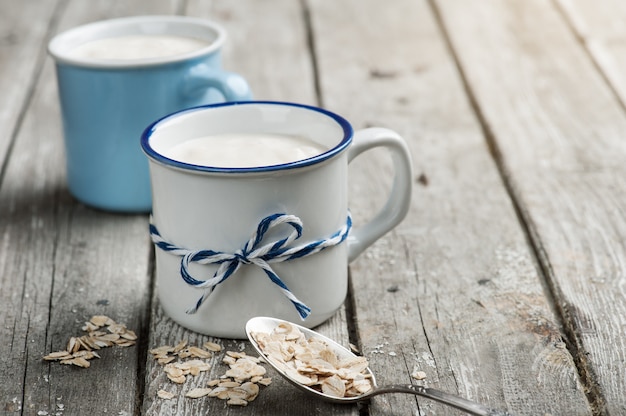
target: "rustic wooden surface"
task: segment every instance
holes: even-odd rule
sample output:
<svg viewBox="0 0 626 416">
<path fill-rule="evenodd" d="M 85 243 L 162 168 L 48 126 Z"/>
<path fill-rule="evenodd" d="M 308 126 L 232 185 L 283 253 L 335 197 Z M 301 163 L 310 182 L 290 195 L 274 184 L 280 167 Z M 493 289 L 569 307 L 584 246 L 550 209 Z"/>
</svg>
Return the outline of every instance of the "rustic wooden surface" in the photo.
<svg viewBox="0 0 626 416">
<path fill-rule="evenodd" d="M 343 308 L 319 330 L 345 343 L 354 342 L 369 359 L 380 383 L 409 382 L 414 368 L 426 372 L 425 384 L 522 415 L 626 415 L 626 132 L 626 6 L 619 0 L 345 0 L 135 1 L 107 0 L 0 0 L 0 322 L 0 413 L 31 415 L 146 415 L 247 414 L 420 415 L 463 414 L 427 400 L 403 395 L 380 396 L 361 406 L 329 405 L 308 397 L 277 378 L 248 408 L 232 408 L 215 399 L 188 400 L 181 395 L 225 370 L 215 355 L 212 372 L 180 386 L 171 384 L 146 351 L 150 348 L 186 339 L 195 344 L 211 339 L 230 349 L 251 351 L 248 342 L 203 337 L 179 327 L 162 314 L 153 286 L 153 257 L 145 215 L 117 215 L 94 210 L 75 201 L 66 191 L 63 146 L 53 64 L 45 49 L 51 35 L 89 21 L 136 14 L 185 14 L 217 20 L 229 31 L 223 65 L 247 76 L 257 98 L 317 104 L 346 116 L 356 128 L 378 125 L 395 129 L 409 141 L 416 172 L 412 209 L 404 222 L 351 264 L 350 294 Z M 44 362 L 41 356 L 64 347 L 69 336 L 79 334 L 83 322 L 94 314 L 106 314 L 136 330 L 141 339 L 137 347 L 107 350 L 88 370 Z M 350 205 L 357 224 L 367 219 L 381 206 L 393 168 L 385 155 L 375 151 L 358 158 L 351 167 Z M 155 396 L 161 388 L 179 394 L 168 402 Z"/>
</svg>

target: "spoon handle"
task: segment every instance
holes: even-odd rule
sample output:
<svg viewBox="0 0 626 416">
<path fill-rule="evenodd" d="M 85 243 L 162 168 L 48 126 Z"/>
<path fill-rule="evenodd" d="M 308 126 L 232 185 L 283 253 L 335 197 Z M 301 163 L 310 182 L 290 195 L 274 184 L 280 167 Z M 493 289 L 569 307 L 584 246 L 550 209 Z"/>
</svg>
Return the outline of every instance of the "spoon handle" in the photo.
<svg viewBox="0 0 626 416">
<path fill-rule="evenodd" d="M 481 404 L 441 391 L 412 384 L 400 384 L 381 387 L 375 389 L 368 395 L 371 396 L 386 393 L 407 393 L 417 395 L 431 399 L 477 416 L 514 416 L 507 412 L 489 408 Z"/>
</svg>

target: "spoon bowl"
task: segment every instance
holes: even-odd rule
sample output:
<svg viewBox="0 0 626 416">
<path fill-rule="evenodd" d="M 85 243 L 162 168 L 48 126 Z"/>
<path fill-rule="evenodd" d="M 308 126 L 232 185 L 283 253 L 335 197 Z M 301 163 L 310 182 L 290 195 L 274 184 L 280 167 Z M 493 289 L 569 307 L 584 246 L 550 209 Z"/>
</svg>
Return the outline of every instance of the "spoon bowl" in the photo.
<svg viewBox="0 0 626 416">
<path fill-rule="evenodd" d="M 364 375 L 371 381 L 372 389 L 366 393 L 357 396 L 343 397 L 338 397 L 321 392 L 299 382 L 278 363 L 272 360 L 263 350 L 255 338 L 254 333 L 272 333 L 280 324 L 287 324 L 298 329 L 307 339 L 315 339 L 323 341 L 335 354 L 339 360 L 354 358 L 357 357 L 353 352 L 329 338 L 315 331 L 287 321 L 268 317 L 255 317 L 248 321 L 245 328 L 246 334 L 252 345 L 262 358 L 268 363 L 284 378 L 296 387 L 305 392 L 314 395 L 328 402 L 348 404 L 367 400 L 376 395 L 387 393 L 408 393 L 428 398 L 477 416 L 513 416 L 508 412 L 489 408 L 481 404 L 437 390 L 413 384 L 401 384 L 378 387 L 374 375 L 368 366 L 364 371 Z"/>
</svg>

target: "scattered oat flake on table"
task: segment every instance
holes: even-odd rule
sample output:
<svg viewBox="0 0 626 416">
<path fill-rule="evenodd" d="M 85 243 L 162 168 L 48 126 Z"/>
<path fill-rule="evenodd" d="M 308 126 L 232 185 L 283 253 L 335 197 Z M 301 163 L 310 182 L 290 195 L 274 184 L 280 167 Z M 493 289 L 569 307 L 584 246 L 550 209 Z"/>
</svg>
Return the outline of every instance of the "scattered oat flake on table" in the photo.
<svg viewBox="0 0 626 416">
<path fill-rule="evenodd" d="M 86 359 L 83 357 L 77 357 L 67 360 L 63 360 L 62 359 L 61 364 L 72 364 L 79 367 L 88 368 L 90 367 L 90 362 Z"/>
<path fill-rule="evenodd" d="M 91 323 L 99 327 L 106 326 L 104 325 L 109 325 L 109 323 L 115 323 L 109 317 L 102 315 L 97 315 L 99 316 L 94 316 L 90 319 L 90 323 Z"/>
<path fill-rule="evenodd" d="M 185 394 L 185 397 L 192 398 L 200 398 L 208 395 L 213 389 L 209 388 L 194 388 Z"/>
<path fill-rule="evenodd" d="M 271 378 L 263 378 L 259 380 L 258 383 L 259 384 L 266 386 L 269 386 L 271 384 L 272 380 Z"/>
<path fill-rule="evenodd" d="M 205 387 L 193 388 L 184 395 L 191 399 L 198 399 L 204 397 L 212 397 L 227 401 L 227 404 L 237 406 L 245 406 L 259 395 L 259 385 L 267 386 L 271 383 L 271 379 L 264 376 L 266 372 L 265 368 L 258 363 L 262 360 L 258 357 L 250 356 L 240 351 L 225 351 L 222 362 L 230 368 L 218 378 L 208 382 Z M 200 374 L 211 369 L 211 364 L 202 360 L 212 357 L 214 353 L 220 352 L 224 349 L 218 344 L 211 342 L 205 342 L 201 348 L 196 346 L 189 346 L 187 340 L 182 340 L 174 346 L 163 346 L 155 348 L 149 350 L 155 360 L 163 366 L 163 370 L 170 381 L 177 384 L 184 384 L 187 380 Z M 167 397 L 158 396 L 167 400 Z"/>
<path fill-rule="evenodd" d="M 86 322 L 82 328 L 88 334 L 81 336 L 74 336 L 70 337 L 65 350 L 53 352 L 43 357 L 44 360 L 51 361 L 58 361 L 62 364 L 70 364 L 84 368 L 90 368 L 90 360 L 101 356 L 94 351 L 104 348 L 116 346 L 124 347 L 128 347 L 136 344 L 137 336 L 134 331 L 127 329 L 125 324 L 117 323 L 109 317 L 102 315 L 96 315 Z"/>
<path fill-rule="evenodd" d="M 174 347 L 173 351 L 174 353 L 178 353 L 184 349 L 187 346 L 188 342 L 187 340 L 182 340 Z"/>
<path fill-rule="evenodd" d="M 425 372 L 424 371 L 420 371 L 416 369 L 415 368 L 411 375 L 411 377 L 417 380 L 424 380 L 427 376 Z"/>
<path fill-rule="evenodd" d="M 222 351 L 222 347 L 218 344 L 213 342 L 205 342 L 203 345 L 204 348 L 209 351 L 216 352 L 220 352 Z"/>
<path fill-rule="evenodd" d="M 202 349 L 201 348 L 192 346 L 188 350 L 190 351 L 191 355 L 197 358 L 208 358 L 212 357 L 213 353 L 210 351 Z"/>
<path fill-rule="evenodd" d="M 233 398 L 234 399 L 229 399 L 227 402 L 228 405 L 245 406 L 247 406 L 249 402 L 243 399 Z"/>
<path fill-rule="evenodd" d="M 67 351 L 56 351 L 58 352 L 53 352 L 43 357 L 45 361 L 46 360 L 52 361 L 53 360 L 59 360 L 64 359 L 71 358 L 71 354 Z"/>
<path fill-rule="evenodd" d="M 157 396 L 162 399 L 169 400 L 173 399 L 175 396 L 175 394 L 174 393 L 163 390 L 159 390 L 157 393 Z"/>
<path fill-rule="evenodd" d="M 188 346 L 188 340 L 181 340 L 177 345 L 172 347 L 167 345 L 151 349 L 149 351 L 157 361 L 160 364 L 165 365 L 174 361 L 178 358 L 184 359 L 187 358 L 200 358 L 207 359 L 212 357 L 215 352 L 221 351 L 221 347 L 217 344 L 208 342 L 204 344 L 202 348 L 195 346 Z"/>
</svg>

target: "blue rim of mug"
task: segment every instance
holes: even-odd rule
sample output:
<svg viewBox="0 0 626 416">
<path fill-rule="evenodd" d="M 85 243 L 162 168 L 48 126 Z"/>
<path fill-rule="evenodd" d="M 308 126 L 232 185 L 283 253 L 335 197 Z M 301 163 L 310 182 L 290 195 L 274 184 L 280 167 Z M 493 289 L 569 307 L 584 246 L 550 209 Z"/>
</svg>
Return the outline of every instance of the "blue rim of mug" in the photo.
<svg viewBox="0 0 626 416">
<path fill-rule="evenodd" d="M 145 154 L 150 158 L 159 163 L 188 171 L 220 173 L 251 173 L 274 172 L 314 165 L 329 159 L 345 150 L 351 143 L 354 131 L 351 125 L 346 119 L 332 112 L 318 107 L 302 104 L 278 101 L 234 101 L 193 107 L 170 114 L 154 122 L 145 129 L 141 137 L 141 146 Z M 252 167 L 229 168 L 197 165 L 182 162 L 168 158 L 155 151 L 150 144 L 150 138 L 162 123 L 182 115 L 214 108 L 234 106 L 242 106 L 245 105 L 273 105 L 299 108 L 313 111 L 330 118 L 340 126 L 343 132 L 343 137 L 337 145 L 318 155 L 309 158 L 283 164 Z"/>
<path fill-rule="evenodd" d="M 125 69 L 146 67 L 167 64 L 171 64 L 196 58 L 213 53 L 221 48 L 227 36 L 225 30 L 219 25 L 209 20 L 187 16 L 173 15 L 142 15 L 138 16 L 131 16 L 91 22 L 69 29 L 54 36 L 48 44 L 48 52 L 53 58 L 55 62 L 78 67 L 108 69 Z M 110 35 L 100 36 L 100 33 L 107 33 L 120 27 L 138 25 L 145 25 L 152 23 L 184 23 L 209 28 L 215 33 L 215 38 L 207 46 L 191 52 L 172 56 L 126 60 L 96 59 L 88 59 L 72 57 L 69 53 L 72 48 L 88 41 L 102 39 L 108 37 L 115 37 Z"/>
</svg>

